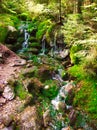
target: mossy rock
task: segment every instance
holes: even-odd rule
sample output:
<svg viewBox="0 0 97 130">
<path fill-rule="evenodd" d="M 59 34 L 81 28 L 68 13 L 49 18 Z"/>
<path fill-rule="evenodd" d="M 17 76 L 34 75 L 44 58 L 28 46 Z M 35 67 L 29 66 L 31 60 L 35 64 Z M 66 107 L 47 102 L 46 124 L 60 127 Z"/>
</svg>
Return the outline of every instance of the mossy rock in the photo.
<svg viewBox="0 0 97 130">
<path fill-rule="evenodd" d="M 39 68 L 38 72 L 38 76 L 40 79 L 40 81 L 45 82 L 47 80 L 52 78 L 51 71 L 51 67 L 47 65 L 41 65 Z"/>
<path fill-rule="evenodd" d="M 40 43 L 38 42 L 33 42 L 29 44 L 29 47 L 34 47 L 35 48 L 40 47 Z"/>
<path fill-rule="evenodd" d="M 0 42 L 4 42 L 7 35 L 7 27 L 0 27 Z"/>
<path fill-rule="evenodd" d="M 22 20 L 27 21 L 25 20 L 29 19 L 29 15 L 26 13 L 22 13 L 17 16 Z"/>
<path fill-rule="evenodd" d="M 43 35 L 47 32 L 48 29 L 51 25 L 52 24 L 50 20 L 46 20 L 42 22 L 38 25 L 38 30 L 36 34 L 37 39 L 40 39 L 38 40 L 42 39 Z"/>
<path fill-rule="evenodd" d="M 19 19 L 17 18 L 18 17 L 10 14 L 0 14 L 0 42 L 4 42 L 7 36 L 8 32 L 8 26 L 12 26 L 17 28 L 17 27 L 19 23 Z"/>
<path fill-rule="evenodd" d="M 71 63 L 75 64 L 79 64 L 80 60 L 81 62 L 83 58 L 87 55 L 87 51 L 85 50 L 83 49 L 85 49 L 84 46 L 80 44 L 76 44 L 77 45 L 73 45 L 71 48 L 70 53 Z"/>
<path fill-rule="evenodd" d="M 29 42 L 33 43 L 31 42 L 37 42 L 37 41 L 36 37 L 30 36 L 29 41 Z"/>
<path fill-rule="evenodd" d="M 37 71 L 38 71 L 36 66 L 32 66 L 34 67 L 27 68 L 24 70 L 23 70 L 21 74 L 22 76 L 27 78 L 28 76 L 30 78 L 36 76 L 37 75 Z"/>
<path fill-rule="evenodd" d="M 32 54 L 38 54 L 39 52 L 40 51 L 36 48 L 38 47 L 34 47 L 32 48 L 30 47 L 27 52 L 31 53 Z"/>
</svg>

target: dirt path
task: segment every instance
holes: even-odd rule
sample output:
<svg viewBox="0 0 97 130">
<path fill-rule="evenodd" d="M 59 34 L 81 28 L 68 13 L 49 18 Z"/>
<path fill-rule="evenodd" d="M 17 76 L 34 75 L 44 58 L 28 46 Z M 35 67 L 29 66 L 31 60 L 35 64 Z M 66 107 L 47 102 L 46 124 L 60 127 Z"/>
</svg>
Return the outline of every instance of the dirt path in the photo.
<svg viewBox="0 0 97 130">
<path fill-rule="evenodd" d="M 21 57 L 18 57 L 15 53 L 10 50 L 5 46 L 1 44 L 0 45 L 0 88 L 1 92 L 3 88 L 4 90 L 4 88 L 7 83 L 8 79 L 10 79 L 12 77 L 16 77 L 18 72 L 20 71 L 21 66 L 21 62 L 19 61 L 23 60 L 19 58 Z"/>
</svg>

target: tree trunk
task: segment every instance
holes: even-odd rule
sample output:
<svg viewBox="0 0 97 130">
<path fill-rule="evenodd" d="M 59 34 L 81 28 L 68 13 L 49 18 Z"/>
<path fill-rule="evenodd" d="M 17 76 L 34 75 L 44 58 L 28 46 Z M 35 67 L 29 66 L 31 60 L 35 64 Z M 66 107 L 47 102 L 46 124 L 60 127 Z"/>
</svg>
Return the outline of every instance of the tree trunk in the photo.
<svg viewBox="0 0 97 130">
<path fill-rule="evenodd" d="M 83 1 L 84 0 L 78 0 L 77 12 L 79 13 L 83 13 L 81 12 L 81 8 Z"/>
</svg>

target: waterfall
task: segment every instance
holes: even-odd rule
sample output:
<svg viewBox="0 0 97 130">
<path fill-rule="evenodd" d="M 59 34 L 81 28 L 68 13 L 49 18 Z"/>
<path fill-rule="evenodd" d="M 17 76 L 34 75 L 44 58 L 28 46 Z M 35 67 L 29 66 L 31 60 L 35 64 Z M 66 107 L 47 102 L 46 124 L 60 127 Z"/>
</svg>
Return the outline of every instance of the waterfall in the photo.
<svg viewBox="0 0 97 130">
<path fill-rule="evenodd" d="M 22 47 L 24 48 L 28 48 L 28 41 L 30 36 L 26 29 L 24 31 L 24 41 Z"/>
<path fill-rule="evenodd" d="M 65 84 L 67 85 L 62 86 L 56 98 L 51 101 L 52 104 L 55 110 L 59 110 L 60 103 L 61 103 L 65 104 L 67 109 L 69 109 L 73 107 L 68 105 L 65 103 L 66 96 L 67 98 L 68 92 L 67 93 L 66 88 L 70 86 L 72 84 L 70 83 Z"/>
<path fill-rule="evenodd" d="M 42 39 L 42 53 L 39 55 L 45 55 L 46 47 L 46 36 L 44 35 Z"/>
</svg>

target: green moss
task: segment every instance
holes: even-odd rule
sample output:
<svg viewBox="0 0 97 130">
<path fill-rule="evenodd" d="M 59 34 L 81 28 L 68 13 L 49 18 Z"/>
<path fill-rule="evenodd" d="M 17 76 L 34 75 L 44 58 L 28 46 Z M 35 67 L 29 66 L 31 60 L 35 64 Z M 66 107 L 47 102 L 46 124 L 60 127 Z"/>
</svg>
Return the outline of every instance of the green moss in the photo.
<svg viewBox="0 0 97 130">
<path fill-rule="evenodd" d="M 7 28 L 5 27 L 0 27 L 0 42 L 4 42 L 5 39 L 7 35 Z"/>
<path fill-rule="evenodd" d="M 16 96 L 20 97 L 21 99 L 25 99 L 30 95 L 31 96 L 33 96 L 29 94 L 25 89 L 21 83 L 17 82 L 17 84 L 15 88 L 14 87 Z"/>
<path fill-rule="evenodd" d="M 40 45 L 40 43 L 38 42 L 34 42 L 29 45 L 31 47 L 39 47 Z"/>
<path fill-rule="evenodd" d="M 38 32 L 37 30 L 36 37 L 39 39 L 43 38 L 42 37 L 47 31 L 51 24 L 51 21 L 50 20 L 46 20 L 42 22 L 41 21 L 38 27 Z"/>
<path fill-rule="evenodd" d="M 87 112 L 90 117 L 90 118 L 95 119 L 97 119 L 97 108 L 96 110 L 97 102 L 97 82 L 95 78 L 93 76 L 91 77 L 88 73 L 88 76 L 83 68 L 83 65 L 76 65 L 72 67 L 67 71 L 72 75 L 72 76 L 76 78 L 75 81 L 77 81 L 78 85 L 78 88 L 76 92 L 75 90 L 75 95 L 73 104 L 86 112 Z"/>
<path fill-rule="evenodd" d="M 81 60 L 82 56 L 79 54 L 76 53 L 79 52 L 79 51 L 84 49 L 84 46 L 79 43 L 80 44 L 76 44 L 71 47 L 70 54 L 71 62 L 75 64 L 79 64 L 79 63 Z"/>
<path fill-rule="evenodd" d="M 7 27 L 8 25 L 13 26 L 15 26 L 17 28 L 19 21 L 17 17 L 13 15 L 7 14 L 0 14 L 0 42 L 4 42 L 5 39 L 7 35 Z"/>
<path fill-rule="evenodd" d="M 72 74 L 72 77 L 74 77 L 79 81 L 85 78 L 85 74 L 82 66 L 80 65 L 74 65 L 73 67 L 69 68 L 68 72 L 69 72 L 71 76 Z"/>
<path fill-rule="evenodd" d="M 97 119 L 97 108 L 96 110 L 97 102 L 97 82 L 95 80 L 89 79 L 91 80 L 84 80 L 81 85 L 82 86 L 78 92 L 76 94 L 74 100 L 74 105 L 80 107 L 81 109 L 86 111 L 90 117 L 90 118 L 95 119 Z"/>
<path fill-rule="evenodd" d="M 47 90 L 45 87 L 43 91 L 42 90 L 43 97 L 48 98 L 51 100 L 55 97 L 57 96 L 59 88 L 58 90 L 58 88 L 57 84 L 52 80 L 46 80 L 45 82 L 45 86 L 48 86 Z"/>
</svg>

